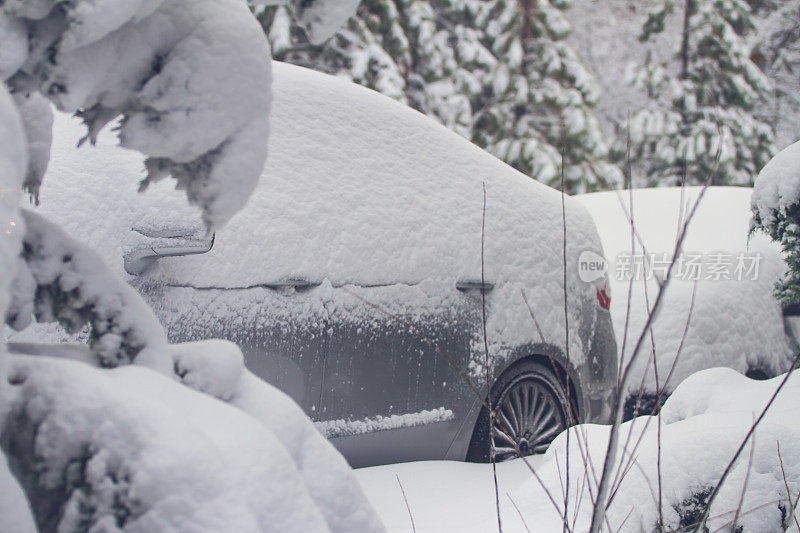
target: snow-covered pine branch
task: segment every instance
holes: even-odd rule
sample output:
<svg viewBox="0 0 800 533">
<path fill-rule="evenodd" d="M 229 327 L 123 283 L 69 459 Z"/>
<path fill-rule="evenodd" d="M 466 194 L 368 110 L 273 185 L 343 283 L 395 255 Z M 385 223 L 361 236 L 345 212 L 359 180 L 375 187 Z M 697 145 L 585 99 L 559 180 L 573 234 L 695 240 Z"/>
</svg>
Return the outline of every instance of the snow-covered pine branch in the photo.
<svg viewBox="0 0 800 533">
<path fill-rule="evenodd" d="M 304 28 L 310 42 L 314 44 L 321 44 L 331 37 L 355 12 L 361 0 L 249 0 L 251 4 L 258 8 L 262 6 L 269 6 L 288 5 L 296 22 Z"/>
<path fill-rule="evenodd" d="M 132 0 L 124 3 L 83 0 L 74 2 L 8 0 L 0 8 L 4 54 L 0 61 L 0 71 L 13 94 L 27 95 L 38 91 L 63 111 L 78 112 L 88 127 L 88 138 L 93 140 L 100 129 L 121 115 L 118 132 L 121 146 L 139 151 L 147 156 L 147 175 L 142 186 L 172 174 L 191 202 L 201 207 L 205 223 L 212 229 L 223 225 L 248 199 L 265 164 L 268 125 L 270 70 L 269 47 L 259 27 L 244 4 L 238 0 Z M 48 118 L 37 113 L 27 130 L 39 131 Z M 35 174 L 26 181 L 30 192 L 35 195 L 39 185 Z M 31 165 L 35 173 L 42 165 Z M 44 147 L 35 147 L 43 155 Z"/>
<path fill-rule="evenodd" d="M 788 269 L 783 278 L 776 283 L 776 294 L 785 304 L 800 303 L 800 142 L 796 142 L 778 153 L 761 171 L 756 180 L 751 202 L 752 215 L 751 226 L 751 234 L 756 231 L 762 231 L 775 241 L 780 243 Z"/>
<path fill-rule="evenodd" d="M 73 240 L 58 227 L 33 212 L 24 211 L 25 232 L 22 248 L 23 261 L 14 281 L 13 298 L 6 315 L 6 322 L 15 329 L 20 330 L 28 326 L 32 315 L 40 322 L 57 322 L 69 332 L 74 333 L 86 326 L 90 326 L 89 344 L 99 367 L 113 367 L 134 362 L 148 366 L 170 376 L 174 366 L 168 356 L 166 336 L 156 317 L 136 291 L 109 270 L 97 254 Z"/>
</svg>

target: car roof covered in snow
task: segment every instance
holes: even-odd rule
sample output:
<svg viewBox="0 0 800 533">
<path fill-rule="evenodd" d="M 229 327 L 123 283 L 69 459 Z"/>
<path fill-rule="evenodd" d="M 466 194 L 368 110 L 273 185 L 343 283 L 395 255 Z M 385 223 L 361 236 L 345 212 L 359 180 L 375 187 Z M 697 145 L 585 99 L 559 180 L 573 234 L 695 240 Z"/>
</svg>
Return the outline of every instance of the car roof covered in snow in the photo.
<svg viewBox="0 0 800 533">
<path fill-rule="evenodd" d="M 429 118 L 369 89 L 315 71 L 276 62 L 274 66 L 273 102 L 267 166 L 247 206 L 217 233 L 213 249 L 207 254 L 163 259 L 147 274 L 198 287 L 239 287 L 273 283 L 288 278 L 361 284 L 416 283 L 425 278 L 480 279 L 484 192 L 486 196 L 484 257 L 487 279 L 496 283 L 513 281 L 561 285 L 562 212 L 560 193 L 525 176 Z M 198 212 L 165 182 L 154 184 L 143 196 L 135 193 L 143 169 L 140 155 L 118 149 L 112 133 L 105 131 L 94 148 L 73 149 L 82 132 L 76 121 L 57 115 L 52 161 L 42 189 L 40 210 L 79 239 L 101 249 L 107 261 L 122 272 L 122 255 L 149 243 L 147 235 L 178 228 L 195 231 L 201 223 Z M 574 256 L 587 249 L 601 251 L 592 218 L 575 201 L 566 197 L 569 255 Z"/>
</svg>

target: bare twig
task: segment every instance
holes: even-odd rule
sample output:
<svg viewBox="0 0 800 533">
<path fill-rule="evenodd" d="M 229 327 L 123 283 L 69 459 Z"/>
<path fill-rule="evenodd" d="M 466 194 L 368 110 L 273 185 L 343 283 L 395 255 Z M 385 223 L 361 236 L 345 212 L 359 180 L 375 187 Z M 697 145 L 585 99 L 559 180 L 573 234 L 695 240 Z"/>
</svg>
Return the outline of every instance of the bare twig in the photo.
<svg viewBox="0 0 800 533">
<path fill-rule="evenodd" d="M 522 296 L 523 300 L 527 308 L 536 328 L 541 341 L 544 345 L 546 342 L 542 330 L 535 316 L 533 309 L 530 304 L 527 298 L 524 288 L 520 289 Z"/>
<path fill-rule="evenodd" d="M 402 494 L 408 513 L 410 520 L 413 533 L 416 533 L 416 529 L 414 520 L 413 515 L 402 484 L 398 474 L 396 474 L 396 478 Z"/>
<path fill-rule="evenodd" d="M 675 264 L 673 260 L 669 265 L 663 282 L 660 287 L 652 309 L 648 314 L 647 320 L 634 348 L 630 361 L 626 365 L 621 377 L 614 401 L 614 415 L 604 466 L 592 519 L 591 533 L 599 533 L 606 511 L 605 500 L 608 493 L 610 477 L 616 458 L 616 450 L 624 403 L 623 394 L 630 376 L 633 364 L 640 350 L 647 332 L 658 314 L 665 293 L 670 281 L 673 268 Z M 703 187 L 688 216 L 677 241 L 672 257 L 678 257 L 689 226 L 708 187 L 708 182 Z M 719 160 L 720 153 L 718 149 L 716 157 L 714 171 Z"/>
<path fill-rule="evenodd" d="M 622 370 L 624 362 L 627 343 L 630 320 L 632 300 L 632 292 L 634 277 L 632 274 L 628 286 L 625 321 L 624 320 L 623 336 L 619 359 L 620 371 L 617 377 L 617 389 L 620 390 L 620 382 L 622 378 Z M 631 174 L 630 155 L 631 146 L 630 127 L 630 113 L 628 119 L 626 154 L 626 176 L 627 186 L 629 190 L 631 207 L 633 203 L 632 178 Z M 631 258 L 635 253 L 635 229 L 634 220 L 632 216 L 629 217 L 631 232 Z"/>
<path fill-rule="evenodd" d="M 517 444 L 514 442 L 514 447 L 523 462 L 542 488 L 557 513 L 564 523 L 567 523 L 567 518 L 566 514 L 559 506 L 549 489 L 533 467 L 526 457 L 522 455 Z M 568 528 L 568 532 L 570 533 L 573 531 Z"/>
<path fill-rule="evenodd" d="M 618 533 L 621 531 L 624 525 L 627 521 L 631 515 L 634 509 L 635 508 L 631 507 L 625 518 L 620 524 L 617 530 Z"/>
<path fill-rule="evenodd" d="M 749 482 L 750 475 L 753 461 L 755 445 L 755 439 L 751 442 L 749 458 L 747 466 L 746 473 L 739 500 L 731 527 L 732 530 L 736 531 L 736 525 L 739 519 L 741 510 L 744 503 L 744 499 L 747 486 Z"/>
<path fill-rule="evenodd" d="M 487 334 L 486 302 L 485 279 L 485 264 L 484 260 L 485 246 L 486 197 L 486 189 L 485 182 L 483 182 L 483 204 L 481 234 L 481 288 L 482 314 L 482 328 L 485 353 L 485 367 L 486 387 L 490 397 L 488 401 L 489 417 L 490 457 L 492 468 L 494 482 L 498 531 L 502 533 L 502 525 L 499 498 L 499 490 L 496 465 L 494 428 L 495 414 L 493 403 L 491 399 L 491 373 Z"/>
<path fill-rule="evenodd" d="M 570 376 L 570 350 L 568 300 L 567 279 L 567 231 L 566 218 L 565 195 L 566 142 L 564 141 L 562 146 L 561 159 L 561 196 L 562 218 L 563 242 L 562 250 L 563 260 L 563 296 L 565 331 L 565 344 L 566 360 L 565 385 L 567 405 L 567 428 L 571 427 L 574 423 L 574 419 L 570 399 L 570 386 L 569 382 Z M 566 517 L 569 501 L 570 465 L 570 437 L 571 433 L 568 429 L 566 437 L 566 486 L 564 504 L 565 515 Z M 565 522 L 563 531 L 566 532 L 568 526 Z"/>
<path fill-rule="evenodd" d="M 740 514 L 740 518 L 751 514 L 765 507 L 771 506 L 781 502 L 783 499 L 778 499 L 763 503 Z M 721 525 L 711 533 L 717 533 L 726 529 L 731 532 L 732 520 Z M 736 511 L 729 511 L 710 517 L 709 520 L 716 520 L 733 513 Z M 690 524 L 675 531 L 687 531 L 697 525 L 695 524 Z"/>
<path fill-rule="evenodd" d="M 525 529 L 528 533 L 531 531 L 526 522 L 522 513 L 517 505 L 509 493 L 507 492 L 507 496 L 516 510 L 522 522 Z"/>
<path fill-rule="evenodd" d="M 780 448 L 780 444 L 778 440 L 777 445 L 777 452 L 780 464 L 783 479 L 786 489 L 789 502 L 789 506 L 791 511 L 791 515 L 794 520 L 796 526 L 799 532 L 800 530 L 800 524 L 797 518 L 794 513 L 797 501 L 793 502 L 792 499 L 792 495 L 788 485 L 788 483 L 781 455 Z M 798 494 L 798 500 L 800 500 L 800 494 Z"/>
</svg>

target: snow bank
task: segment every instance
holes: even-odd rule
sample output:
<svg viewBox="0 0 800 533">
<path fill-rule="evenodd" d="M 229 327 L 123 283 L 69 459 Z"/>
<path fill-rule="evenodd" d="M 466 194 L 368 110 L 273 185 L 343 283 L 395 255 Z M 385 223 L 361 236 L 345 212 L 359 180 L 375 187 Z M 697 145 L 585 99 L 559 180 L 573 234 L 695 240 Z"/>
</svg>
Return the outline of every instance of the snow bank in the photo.
<svg viewBox="0 0 800 533">
<path fill-rule="evenodd" d="M 783 376 L 766 381 L 750 380 L 730 369 L 716 368 L 696 373 L 679 385 L 662 409 L 662 487 L 664 528 L 670 531 L 689 525 L 716 483 L 755 419 L 761 412 Z M 753 459 L 750 464 L 750 446 L 746 447 L 711 507 L 708 525 L 712 531 L 731 524 L 742 496 L 742 510 L 737 523 L 749 532 L 785 530 L 793 524 L 777 449 L 779 445 L 787 482 L 793 499 L 800 489 L 800 429 L 792 420 L 795 407 L 800 398 L 800 376 L 794 375 L 789 381 L 756 431 Z M 612 530 L 648 531 L 655 529 L 658 521 L 657 422 L 654 417 L 641 417 L 623 425 L 620 445 L 623 468 L 633 453 L 633 465 L 624 477 L 608 510 L 608 527 Z M 609 427 L 585 425 L 574 428 L 570 450 L 571 465 L 569 522 L 576 516 L 574 531 L 588 530 L 592 511 L 590 491 L 595 492 L 607 444 Z M 526 520 L 545 530 L 561 528 L 561 522 L 540 483 L 531 478 L 512 495 Z M 562 434 L 551 445 L 537 473 L 563 509 L 562 486 L 566 448 L 566 434 Z M 622 452 L 629 430 L 632 434 L 627 453 Z M 583 452 L 590 460 L 588 470 L 584 470 Z M 586 443 L 582 452 L 577 444 L 577 438 Z M 641 435 L 642 441 L 634 453 L 633 447 Z M 517 512 L 508 506 L 506 513 Z"/>
<path fill-rule="evenodd" d="M 399 283 L 413 286 L 432 279 L 451 292 L 457 280 L 480 280 L 483 183 L 487 194 L 485 259 L 487 280 L 495 284 L 488 328 L 492 353 L 501 353 L 505 345 L 541 342 L 520 292 L 523 288 L 534 309 L 548 309 L 536 314 L 542 329 L 555 344 L 564 337 L 562 313 L 552 313 L 553 303 L 562 301 L 561 194 L 526 177 L 431 120 L 373 91 L 307 69 L 276 63 L 268 165 L 247 206 L 217 233 L 213 249 L 205 255 L 163 259 L 140 281 L 199 287 L 250 287 L 298 277 L 339 287 L 350 283 L 371 286 Z M 183 227 L 200 224 L 200 215 L 176 193 L 159 184 L 139 198 L 131 181 L 138 175 L 141 161 L 137 155 L 113 150 L 110 136 L 100 135 L 95 150 L 72 150 L 79 134 L 73 120 L 58 115 L 51 167 L 41 193 L 41 212 L 102 252 L 105 260 L 121 274 L 123 254 L 152 242 L 131 227 Z M 596 306 L 595 287 L 578 280 L 577 256 L 585 250 L 602 253 L 591 219 L 577 203 L 567 197 L 568 244 L 571 323 L 575 328 L 571 357 L 579 364 L 588 348 L 580 345 L 577 329 L 586 306 Z M 118 183 L 117 194 L 109 198 L 104 185 Z M 84 194 L 80 199 L 69 193 L 79 184 Z M 110 221 L 106 225 L 94 224 L 99 217 Z"/>
<path fill-rule="evenodd" d="M 347 462 L 317 430 L 298 405 L 282 392 L 258 378 L 244 368 L 242 353 L 235 344 L 220 340 L 203 341 L 171 345 L 170 350 L 174 359 L 176 373 L 185 385 L 224 400 L 255 418 L 274 434 L 289 454 L 316 505 L 331 531 L 346 533 L 352 531 L 378 531 L 382 529 L 380 522 L 361 491 Z"/>
<path fill-rule="evenodd" d="M 788 209 L 800 203 L 800 142 L 796 142 L 780 152 L 761 170 L 755 183 L 751 204 L 754 216 L 767 228 L 777 223 L 776 215 L 786 216 Z"/>
<path fill-rule="evenodd" d="M 202 420 L 202 412 L 212 396 L 235 408 L 239 416 L 246 412 L 251 423 L 256 423 L 282 446 L 280 458 L 291 462 L 328 529 L 335 532 L 366 531 L 382 531 L 382 525 L 361 490 L 349 465 L 343 457 L 317 430 L 305 414 L 288 396 L 245 370 L 241 351 L 234 343 L 218 340 L 169 345 L 168 351 L 174 362 L 175 376 L 184 386 L 209 395 L 197 405 L 188 400 L 197 397 L 192 392 L 186 400 L 198 410 L 194 415 Z M 33 360 L 37 372 L 50 373 L 56 372 L 61 361 L 66 359 L 91 365 L 98 362 L 83 345 L 10 344 L 12 354 L 25 354 L 33 357 L 18 357 L 23 369 Z M 147 385 L 153 378 L 147 377 L 142 381 L 136 378 L 121 396 L 108 399 L 115 405 L 135 400 L 132 396 L 135 386 L 150 401 L 171 406 L 170 413 L 180 416 L 172 407 L 173 392 L 162 399 L 159 395 L 160 388 Z M 83 378 L 84 386 L 95 386 L 92 369 L 79 371 L 89 377 Z M 235 427 L 208 425 L 207 431 L 239 431 Z M 111 431 L 117 436 L 127 428 L 116 426 Z M 222 459 L 206 457 L 202 460 L 211 464 Z M 0 412 L 9 398 L 0 396 Z M 151 416 L 137 410 L 128 416 Z M 108 423 L 102 418 L 94 421 L 102 427 Z M 251 438 L 240 430 L 238 438 L 245 439 Z M 81 411 L 68 415 L 72 417 L 85 416 Z M 110 389 L 101 388 L 100 395 L 109 394 Z M 85 402 L 75 406 L 76 411 L 86 406 Z M 13 432 L 20 430 L 19 423 L 15 423 Z M 151 431 L 150 426 L 145 425 L 140 430 Z M 231 480 L 240 474 L 232 471 Z M 114 416 L 117 411 L 113 410 L 107 416 Z M 104 374 L 96 374 L 102 382 Z M 68 373 L 66 380 L 75 373 Z M 75 437 L 67 434 L 68 440 Z"/>
<path fill-rule="evenodd" d="M 5 1 L 0 15 L 5 50 L 0 60 L 0 72 L 14 90 L 23 95 L 38 91 L 49 98 L 61 111 L 78 112 L 89 129 L 88 136 L 91 141 L 106 124 L 122 114 L 118 135 L 121 145 L 146 154 L 147 176 L 142 186 L 171 175 L 190 201 L 200 207 L 205 225 L 218 228 L 245 204 L 259 177 L 265 161 L 270 93 L 270 50 L 262 30 L 243 2 L 236 0 L 139 0 L 122 3 L 87 0 L 66 3 L 49 0 L 34 2 Z M 32 165 L 29 190 L 36 194 L 40 165 Z M 40 162 L 43 148 L 32 144 L 33 156 Z"/>
<path fill-rule="evenodd" d="M 708 189 L 692 222 L 683 245 L 683 263 L 679 262 L 673 272 L 675 277 L 665 294 L 662 309 L 653 326 L 659 386 L 671 390 L 686 377 L 699 370 L 715 366 L 728 366 L 743 373 L 750 369 L 757 369 L 771 375 L 787 371 L 791 355 L 784 331 L 781 307 L 773 296 L 773 285 L 785 270 L 778 246 L 763 235 L 755 235 L 748 240 L 751 188 L 713 187 Z M 630 204 L 629 191 L 595 193 L 576 197 L 591 213 L 597 225 L 609 263 L 613 298 L 611 308 L 618 349 L 625 348 L 625 359 L 629 358 L 658 292 L 655 278 L 645 282 L 643 277 L 634 280 L 631 292 L 631 310 L 628 331 L 625 339 L 625 321 L 628 304 L 629 277 L 618 275 L 629 271 L 631 257 L 642 257 L 642 241 L 648 254 L 655 254 L 656 262 L 652 263 L 657 273 L 662 275 L 673 251 L 679 223 L 686 215 L 700 192 L 700 187 L 687 187 L 682 195 L 680 188 L 638 189 L 634 191 L 633 206 L 636 230 L 639 236 L 632 256 L 630 224 L 626 215 Z M 658 390 L 652 360 L 651 340 L 648 335 L 630 383 L 630 392 L 642 386 L 647 393 Z M 738 279 L 734 274 L 738 256 L 742 254 L 746 261 L 758 261 L 758 273 Z M 702 262 L 688 331 L 686 325 L 691 305 L 695 276 L 689 276 L 688 261 L 699 256 Z M 727 263 L 730 279 L 707 279 L 715 264 L 720 264 L 720 252 Z M 678 361 L 668 384 L 664 383 L 677 356 Z"/>
<path fill-rule="evenodd" d="M 9 469 L 4 454 L 0 450 L 0 531 L 7 533 L 36 533 L 37 531 L 27 500 L 21 488 Z"/>
<path fill-rule="evenodd" d="M 12 469 L 26 490 L 40 529 L 74 530 L 80 525 L 134 531 L 329 531 L 325 521 L 287 451 L 267 428 L 242 412 L 182 386 L 154 372 L 134 366 L 102 371 L 77 362 L 45 358 L 12 358 L 5 379 L 13 385 L 4 389 L 1 418 L 13 421 L 13 431 L 3 431 L 2 438 Z"/>
<path fill-rule="evenodd" d="M 331 531 L 341 533 L 382 531 L 384 527 L 363 492 L 355 477 L 354 472 L 341 454 L 317 430 L 298 405 L 285 394 L 246 370 L 229 402 L 258 420 L 273 431 L 290 455 L 311 496 Z"/>
</svg>

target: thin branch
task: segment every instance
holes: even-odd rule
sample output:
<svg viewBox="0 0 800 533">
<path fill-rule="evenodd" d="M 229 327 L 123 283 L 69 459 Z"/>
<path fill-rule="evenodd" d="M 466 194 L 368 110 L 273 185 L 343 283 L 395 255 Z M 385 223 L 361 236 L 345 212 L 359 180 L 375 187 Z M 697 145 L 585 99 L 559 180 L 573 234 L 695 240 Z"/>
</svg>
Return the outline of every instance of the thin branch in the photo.
<svg viewBox="0 0 800 533">
<path fill-rule="evenodd" d="M 523 300 L 527 308 L 536 328 L 541 341 L 544 345 L 546 342 L 542 330 L 535 316 L 533 309 L 530 304 L 527 298 L 524 288 L 520 288 Z"/>
<path fill-rule="evenodd" d="M 798 503 L 792 501 L 792 495 L 788 485 L 788 483 L 781 455 L 779 441 L 777 441 L 777 452 L 779 459 L 783 480 L 786 488 L 787 494 L 789 501 L 791 511 L 791 515 L 799 532 L 800 532 L 800 524 L 797 518 L 794 514 L 795 507 Z M 800 494 L 798 494 L 798 500 L 800 500 Z"/>
<path fill-rule="evenodd" d="M 507 492 L 506 494 L 508 498 L 509 499 L 516 510 L 527 532 L 530 533 L 531 531 L 527 524 L 521 511 L 509 493 Z"/>
<path fill-rule="evenodd" d="M 485 367 L 486 387 L 490 397 L 488 401 L 489 409 L 490 455 L 494 482 L 498 531 L 502 533 L 502 525 L 499 498 L 499 490 L 496 465 L 495 444 L 494 428 L 495 416 L 494 407 L 491 398 L 491 387 L 492 383 L 491 376 L 487 334 L 486 300 L 485 281 L 485 263 L 484 259 L 485 247 L 486 196 L 486 189 L 485 182 L 483 182 L 483 202 L 481 236 L 481 278 L 482 326 L 483 338 L 485 353 Z"/>
<path fill-rule="evenodd" d="M 736 511 L 731 528 L 732 530 L 736 531 L 736 525 L 739 519 L 741 510 L 744 503 L 744 499 L 747 486 L 749 482 L 750 475 L 753 461 L 755 445 L 755 439 L 751 442 L 749 458 L 745 477 Z"/>
<path fill-rule="evenodd" d="M 668 267 L 664 281 L 660 287 L 652 309 L 648 314 L 647 320 L 634 348 L 631 359 L 627 364 L 620 380 L 619 388 L 616 392 L 614 404 L 614 416 L 598 494 L 592 519 L 591 533 L 599 533 L 605 514 L 605 501 L 609 488 L 609 481 L 616 457 L 616 448 L 619 437 L 619 426 L 621 422 L 624 401 L 622 397 L 634 363 L 643 343 L 647 332 L 658 314 L 666 290 L 671 280 L 672 271 L 675 264 L 673 260 Z M 703 187 L 689 214 L 677 241 L 672 257 L 678 257 L 689 226 L 708 187 L 708 181 Z M 719 161 L 720 151 L 716 154 L 714 172 Z"/>
<path fill-rule="evenodd" d="M 568 301 L 567 278 L 567 233 L 566 216 L 565 195 L 566 140 L 565 139 L 562 146 L 561 159 L 561 196 L 562 218 L 563 242 L 562 250 L 563 254 L 563 295 L 565 330 L 565 342 L 566 362 L 565 383 L 568 417 L 568 428 L 575 424 L 572 410 L 570 396 L 570 375 L 569 371 L 570 367 L 570 350 Z M 565 499 L 564 503 L 566 516 L 569 500 L 570 468 L 570 438 L 571 432 L 567 429 L 566 442 L 566 484 Z M 563 531 L 566 532 L 568 526 L 565 522 Z M 562 124 L 562 128 L 565 136 L 565 128 Z"/>
<path fill-rule="evenodd" d="M 410 520 L 413 533 L 416 533 L 416 529 L 414 520 L 413 515 L 402 484 L 398 474 L 396 474 L 396 478 L 402 494 L 408 513 Z"/>
</svg>

